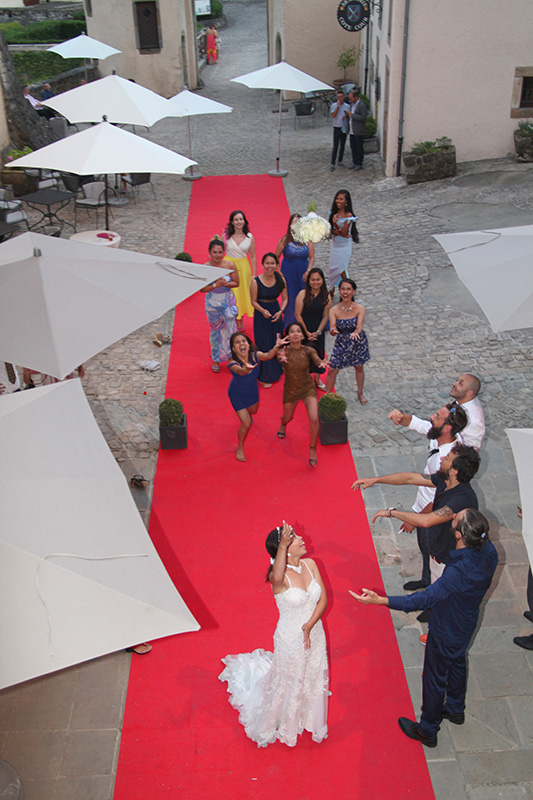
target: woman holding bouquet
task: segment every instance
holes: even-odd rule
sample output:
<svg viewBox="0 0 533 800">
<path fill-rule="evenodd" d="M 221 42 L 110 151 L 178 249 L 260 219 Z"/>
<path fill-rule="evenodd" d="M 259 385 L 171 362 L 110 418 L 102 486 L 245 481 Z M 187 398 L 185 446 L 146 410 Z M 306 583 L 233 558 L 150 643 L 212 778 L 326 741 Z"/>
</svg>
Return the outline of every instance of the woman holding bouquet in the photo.
<svg viewBox="0 0 533 800">
<path fill-rule="evenodd" d="M 359 238 L 355 222 L 356 218 L 353 211 L 351 196 L 347 190 L 339 190 L 336 194 L 333 201 L 329 216 L 332 238 L 330 252 L 329 275 L 329 288 L 330 296 L 333 297 L 336 286 L 340 278 L 344 279 L 348 277 L 348 270 L 352 249 L 352 241 L 359 243 Z"/>
<path fill-rule="evenodd" d="M 302 218 L 296 213 L 290 216 L 287 231 L 278 243 L 275 253 L 278 258 L 282 255 L 281 269 L 287 284 L 288 302 L 284 317 L 285 325 L 290 324 L 295 318 L 294 308 L 296 296 L 304 287 L 304 282 L 309 271 L 314 266 L 315 255 L 313 242 L 302 244 L 294 239 L 292 229 L 293 222 Z"/>
</svg>

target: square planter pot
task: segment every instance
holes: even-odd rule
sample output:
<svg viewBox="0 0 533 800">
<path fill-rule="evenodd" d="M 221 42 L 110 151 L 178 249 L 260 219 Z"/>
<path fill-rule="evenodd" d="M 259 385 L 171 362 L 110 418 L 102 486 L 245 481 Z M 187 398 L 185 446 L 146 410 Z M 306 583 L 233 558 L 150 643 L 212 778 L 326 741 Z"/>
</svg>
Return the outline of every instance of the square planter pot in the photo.
<svg viewBox="0 0 533 800">
<path fill-rule="evenodd" d="M 515 130 L 514 135 L 515 149 L 518 161 L 523 162 L 533 162 L 533 137 L 529 136 L 524 136 L 520 130 Z"/>
<path fill-rule="evenodd" d="M 346 416 L 340 420 L 323 420 L 319 412 L 319 437 L 321 445 L 345 444 L 348 440 L 348 421 Z"/>
<path fill-rule="evenodd" d="M 159 429 L 160 433 L 160 445 L 162 450 L 173 449 L 186 449 L 188 445 L 187 415 L 184 413 L 184 420 L 181 426 L 168 426 L 164 427 L 160 425 Z"/>
</svg>

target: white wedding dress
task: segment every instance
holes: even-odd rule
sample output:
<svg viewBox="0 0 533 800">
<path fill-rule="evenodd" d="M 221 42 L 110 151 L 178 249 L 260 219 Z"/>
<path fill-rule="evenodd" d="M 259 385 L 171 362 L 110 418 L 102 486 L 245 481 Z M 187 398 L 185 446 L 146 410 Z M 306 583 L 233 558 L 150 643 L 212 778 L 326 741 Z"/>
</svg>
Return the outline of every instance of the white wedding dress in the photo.
<svg viewBox="0 0 533 800">
<path fill-rule="evenodd" d="M 299 734 L 307 729 L 316 743 L 327 737 L 327 715 L 329 691 L 328 667 L 325 635 L 320 619 L 314 626 L 310 634 L 311 648 L 305 650 L 302 625 L 310 619 L 321 595 L 321 587 L 313 577 L 306 590 L 291 585 L 287 574 L 288 590 L 274 595 L 280 615 L 274 635 L 274 653 L 259 649 L 249 653 L 228 656 L 222 660 L 226 667 L 218 678 L 228 682 L 229 701 L 239 712 L 239 722 L 244 726 L 247 736 L 262 747 L 279 740 L 290 747 L 295 745 Z"/>
</svg>

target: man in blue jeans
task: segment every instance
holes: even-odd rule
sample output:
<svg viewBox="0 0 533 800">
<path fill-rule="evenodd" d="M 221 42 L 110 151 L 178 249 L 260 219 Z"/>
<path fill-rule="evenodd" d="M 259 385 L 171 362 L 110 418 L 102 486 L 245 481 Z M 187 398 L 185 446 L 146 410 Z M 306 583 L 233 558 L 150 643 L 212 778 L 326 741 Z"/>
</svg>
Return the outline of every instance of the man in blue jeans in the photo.
<svg viewBox="0 0 533 800">
<path fill-rule="evenodd" d="M 498 561 L 497 552 L 488 537 L 489 523 L 482 513 L 474 509 L 465 509 L 456 514 L 452 524 L 456 545 L 441 577 L 424 591 L 405 596 L 382 597 L 364 587 L 361 595 L 349 591 L 360 603 L 383 605 L 393 609 L 406 611 L 431 609 L 430 623 L 423 668 L 423 690 L 422 711 L 419 723 L 402 716 L 398 720 L 402 733 L 428 747 L 437 746 L 437 735 L 443 718 L 457 725 L 464 724 L 466 685 L 466 652 L 478 621 L 480 605 L 491 583 Z M 379 511 L 377 516 L 388 516 L 384 514 Z"/>
<path fill-rule="evenodd" d="M 333 146 L 331 160 L 330 171 L 334 170 L 338 151 L 338 167 L 344 167 L 343 160 L 345 146 L 348 132 L 349 120 L 348 113 L 350 109 L 349 105 L 345 101 L 345 96 L 342 90 L 337 91 L 336 101 L 331 104 L 330 111 L 333 123 Z"/>
</svg>

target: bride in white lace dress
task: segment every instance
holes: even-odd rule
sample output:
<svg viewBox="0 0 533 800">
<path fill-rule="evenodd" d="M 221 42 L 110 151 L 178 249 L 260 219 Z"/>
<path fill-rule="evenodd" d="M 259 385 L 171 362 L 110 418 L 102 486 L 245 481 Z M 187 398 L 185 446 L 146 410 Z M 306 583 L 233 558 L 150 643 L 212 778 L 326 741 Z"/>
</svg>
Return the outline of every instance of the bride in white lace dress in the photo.
<svg viewBox="0 0 533 800">
<path fill-rule="evenodd" d="M 266 547 L 271 557 L 271 565 L 267 579 L 271 584 L 280 615 L 274 635 L 274 653 L 259 648 L 251 653 L 226 656 L 222 661 L 226 666 L 218 679 L 228 682 L 229 701 L 239 712 L 239 719 L 248 737 L 262 747 L 279 740 L 290 747 L 295 745 L 299 734 L 307 729 L 316 743 L 327 737 L 327 717 L 329 685 L 326 643 L 321 618 L 327 605 L 326 591 L 317 566 L 312 559 L 304 559 L 306 550 L 302 537 L 296 535 L 290 525 L 285 524 L 271 532 L 266 541 Z"/>
</svg>

